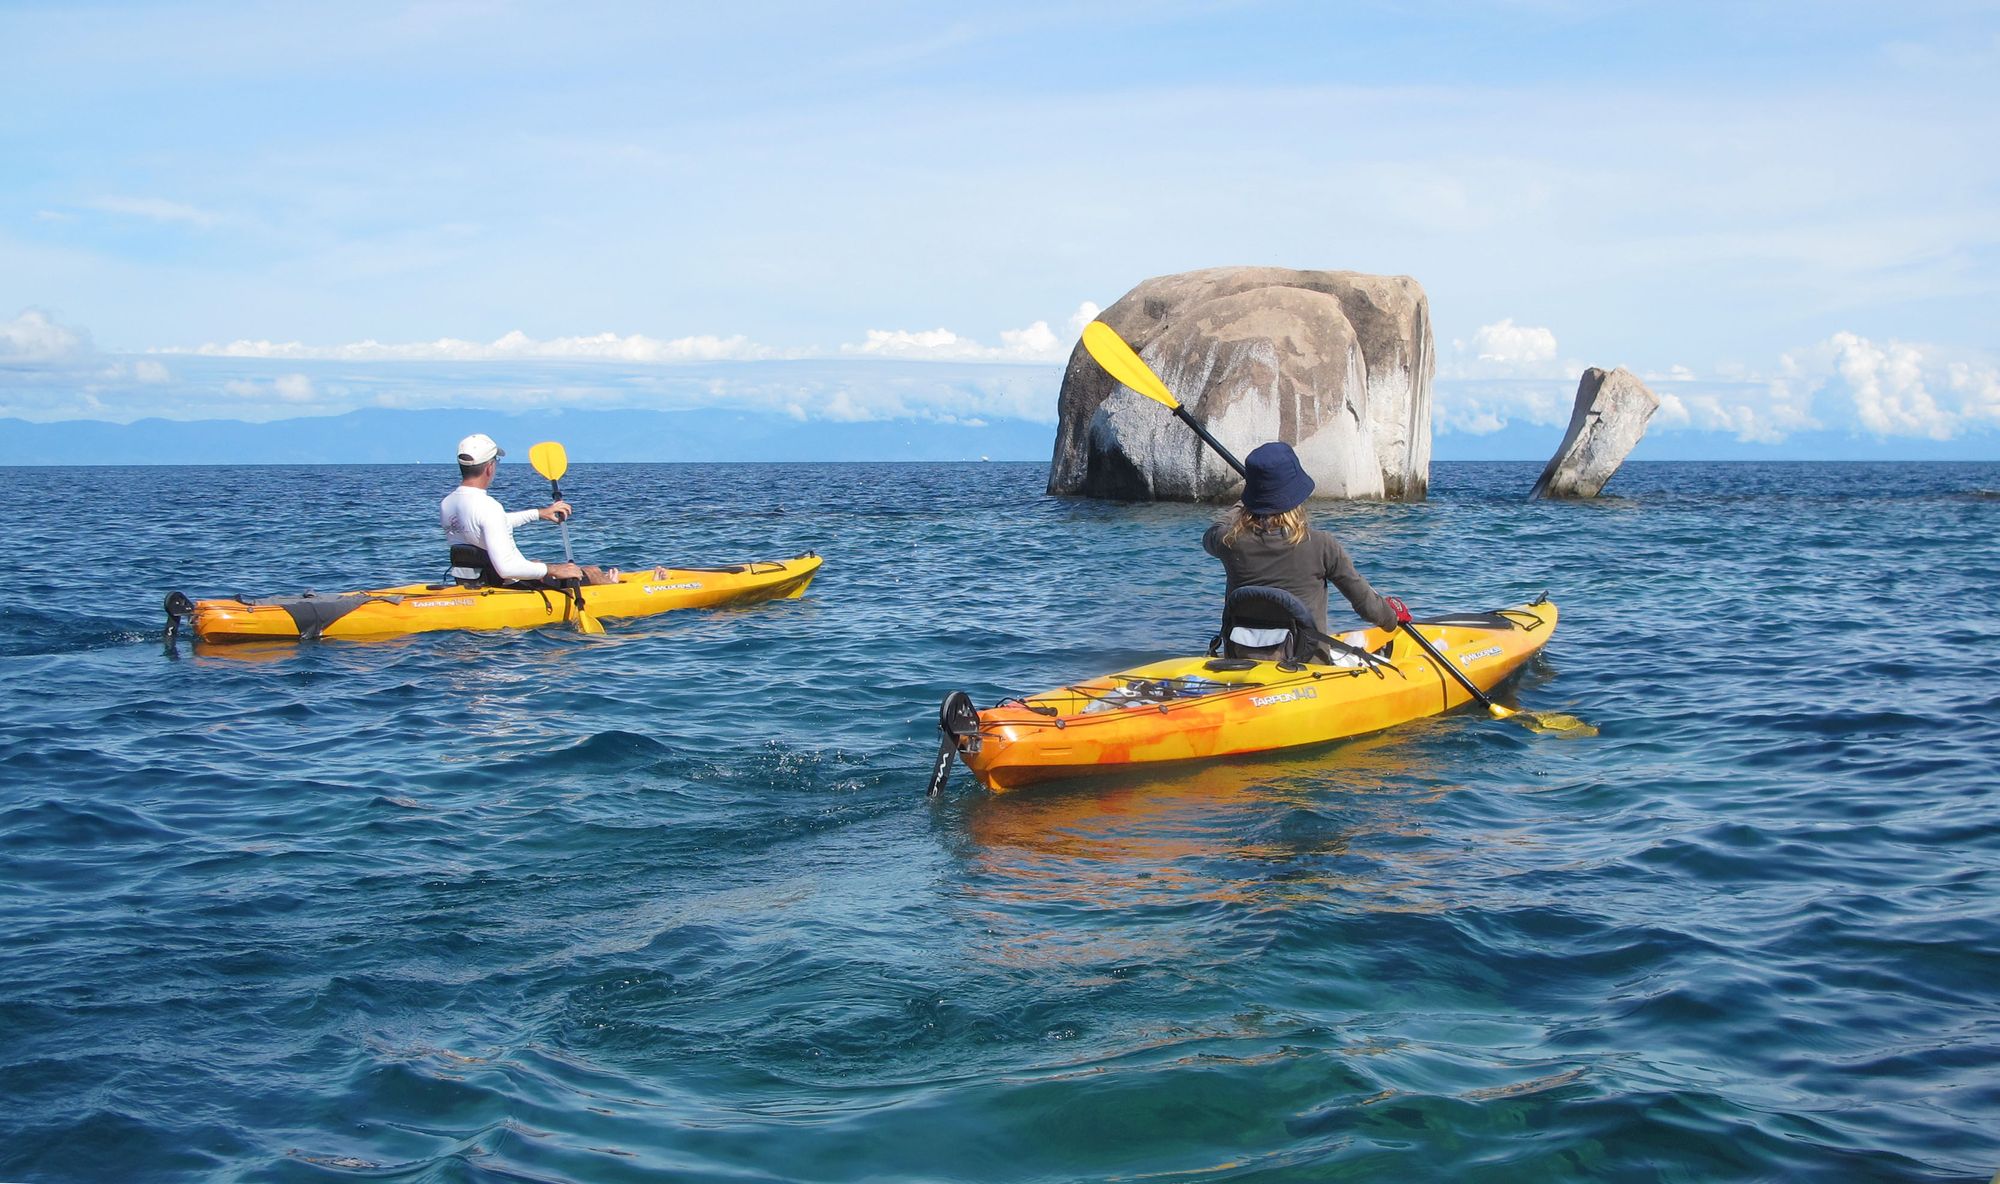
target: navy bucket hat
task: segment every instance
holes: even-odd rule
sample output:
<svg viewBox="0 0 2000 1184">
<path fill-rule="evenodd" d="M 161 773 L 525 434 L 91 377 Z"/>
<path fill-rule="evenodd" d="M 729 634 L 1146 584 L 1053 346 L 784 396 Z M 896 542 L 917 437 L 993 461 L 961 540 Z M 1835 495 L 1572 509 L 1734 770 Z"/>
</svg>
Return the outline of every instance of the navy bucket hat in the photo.
<svg viewBox="0 0 2000 1184">
<path fill-rule="evenodd" d="M 1261 445 L 1249 453 L 1245 461 L 1246 475 L 1242 502 L 1248 513 L 1261 517 L 1283 513 L 1301 505 L 1314 491 L 1315 483 L 1303 468 L 1293 448 L 1281 440 Z"/>
</svg>

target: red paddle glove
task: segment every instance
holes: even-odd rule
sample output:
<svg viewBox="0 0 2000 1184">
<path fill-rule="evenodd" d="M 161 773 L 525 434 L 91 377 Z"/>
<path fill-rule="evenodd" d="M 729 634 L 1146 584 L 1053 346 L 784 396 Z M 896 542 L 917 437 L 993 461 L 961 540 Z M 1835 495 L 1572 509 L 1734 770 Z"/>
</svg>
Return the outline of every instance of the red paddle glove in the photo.
<svg viewBox="0 0 2000 1184">
<path fill-rule="evenodd" d="M 1392 609 L 1399 623 L 1409 623 L 1412 619 L 1409 611 L 1403 600 L 1397 597 L 1386 597 L 1386 602 Z"/>
</svg>

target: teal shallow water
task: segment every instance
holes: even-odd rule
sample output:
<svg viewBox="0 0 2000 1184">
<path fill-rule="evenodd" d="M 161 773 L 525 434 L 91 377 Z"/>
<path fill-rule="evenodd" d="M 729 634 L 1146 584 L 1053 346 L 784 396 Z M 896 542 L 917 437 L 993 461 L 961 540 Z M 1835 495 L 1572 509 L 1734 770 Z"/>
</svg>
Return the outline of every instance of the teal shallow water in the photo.
<svg viewBox="0 0 2000 1184">
<path fill-rule="evenodd" d="M 1206 643 L 1222 579 L 1197 545 L 1206 510 L 1043 499 L 1040 466 L 576 466 L 578 549 L 608 562 L 710 562 L 820 550 L 829 564 L 804 601 L 616 624 L 602 639 L 549 630 L 163 658 L 157 605 L 164 594 L 328 590 L 431 575 L 440 565 L 433 520 L 449 474 L 410 467 L 0 470 L 0 495 L 16 507 L 0 640 L 0 1180 L 863 1180 L 1280 1179 L 1987 1181 L 2000 1160 L 2000 465 L 1630 465 L 1600 504 L 1526 504 L 1534 465 L 1438 465 L 1432 502 L 1323 508 L 1374 582 L 1424 611 L 1491 607 L 1550 589 L 1563 625 L 1510 698 L 1595 722 L 1597 738 L 1557 738 L 1462 712 L 1342 746 L 992 798 L 961 776 L 943 803 L 923 801 L 937 699 L 961 687 L 982 703 Z M 516 465 L 495 492 L 526 505 L 538 484 Z"/>
</svg>

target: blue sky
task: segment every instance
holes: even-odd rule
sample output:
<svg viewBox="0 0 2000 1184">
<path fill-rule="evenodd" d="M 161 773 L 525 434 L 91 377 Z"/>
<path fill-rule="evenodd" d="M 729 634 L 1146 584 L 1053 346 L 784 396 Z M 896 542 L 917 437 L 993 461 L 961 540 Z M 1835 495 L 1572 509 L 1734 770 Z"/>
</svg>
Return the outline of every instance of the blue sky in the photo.
<svg viewBox="0 0 2000 1184">
<path fill-rule="evenodd" d="M 539 5 L 466 2 L 327 6 L 7 3 L 0 17 L 0 415 L 29 418 L 280 417 L 380 405 L 478 405 L 478 387 L 436 362 L 569 369 L 548 398 L 616 404 L 662 367 L 800 358 L 1045 364 L 1067 356 L 1079 319 L 1149 275 L 1249 262 L 1410 274 L 1426 286 L 1440 343 L 1437 424 L 1447 434 L 1564 421 L 1580 367 L 1627 365 L 1668 399 L 1655 427 L 1773 444 L 1823 431 L 1960 444 L 2000 428 L 2000 11 L 1992 4 L 1299 3 Z M 953 382 L 942 412 L 846 383 L 841 415 L 1051 416 L 1014 382 Z M 719 406 L 737 398 L 726 365 L 706 388 Z"/>
</svg>

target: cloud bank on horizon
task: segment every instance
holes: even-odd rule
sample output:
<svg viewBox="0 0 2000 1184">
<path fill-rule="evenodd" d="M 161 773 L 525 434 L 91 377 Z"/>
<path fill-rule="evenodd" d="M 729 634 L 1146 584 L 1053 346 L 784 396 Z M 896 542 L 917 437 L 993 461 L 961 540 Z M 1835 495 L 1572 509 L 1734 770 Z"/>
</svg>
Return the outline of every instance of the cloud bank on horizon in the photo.
<svg viewBox="0 0 2000 1184">
<path fill-rule="evenodd" d="M 1069 317 L 1063 338 L 1040 320 L 991 347 L 947 330 L 869 332 L 867 340 L 828 351 L 779 350 L 741 338 L 666 341 L 613 333 L 539 341 L 515 330 L 487 344 L 449 339 L 391 344 L 368 341 L 329 346 L 245 341 L 170 349 L 146 357 L 99 355 L 86 334 L 32 309 L 0 325 L 0 416 L 38 420 L 94 418 L 124 422 L 143 417 L 269 419 L 366 408 L 599 409 L 730 409 L 845 422 L 911 419 L 976 425 L 994 419 L 1054 423 L 1060 372 L 1082 327 L 1100 311 L 1087 302 Z M 1878 437 L 1944 441 L 2000 429 L 2000 366 L 1981 353 L 1896 341 L 1880 343 L 1845 331 L 1778 358 L 1769 372 L 1702 376 L 1684 366 L 1641 375 L 1661 397 L 1659 429 L 1723 433 L 1737 441 L 1778 445 L 1797 433 L 1845 428 Z M 1553 330 L 1502 320 L 1448 345 L 1438 372 L 1433 420 L 1440 434 L 1486 435 L 1516 424 L 1560 426 L 1567 422 L 1580 361 L 1563 358 Z M 287 363 L 312 364 L 315 374 L 283 368 Z M 909 366 L 912 359 L 957 366 Z"/>
<path fill-rule="evenodd" d="M 724 338 L 708 335 L 663 340 L 642 334 L 603 333 L 538 340 L 516 329 L 488 343 L 449 338 L 388 344 L 372 340 L 326 346 L 301 343 L 241 340 L 188 347 L 166 347 L 150 352 L 208 357 L 348 361 L 609 361 L 639 363 L 823 358 L 828 352 L 812 347 L 779 347 L 754 342 L 742 334 Z M 1046 362 L 1064 360 L 1084 326 L 1102 310 L 1087 300 L 1067 320 L 1067 335 L 1060 337 L 1042 320 L 1021 329 L 1001 331 L 999 346 L 988 346 L 944 328 L 917 331 L 870 329 L 862 342 L 841 344 L 835 356 L 951 361 Z M 74 331 L 52 324 L 43 310 L 25 310 L 17 320 L 22 341 L 40 341 L 60 334 L 81 341 Z M 7 356 L 8 329 L 0 325 L 0 359 Z"/>
<path fill-rule="evenodd" d="M 1441 344 L 1435 423 L 1446 434 L 1565 422 L 1578 370 L 1625 364 L 1663 395 L 1657 427 L 1774 444 L 1816 430 L 1925 442 L 1989 436 L 2000 423 L 1991 310 L 2000 291 L 2000 17 L 1982 5 L 1531 6 L 1443 0 L 1423 11 L 1304 3 L 966 6 L 932 18 L 882 4 L 675 9 L 611 2 L 587 22 L 511 0 L 364 3 L 331 11 L 28 2 L 0 10 L 0 39 L 18 48 L 0 102 L 38 115 L 6 132 L 11 167 L 0 174 L 0 319 L 0 417 L 269 419 L 371 406 L 743 406 L 794 416 L 1049 419 L 1057 367 L 1088 316 L 1146 276 L 1217 264 L 1260 263 L 1412 274 L 1426 286 Z M 1126 70 L 1104 71 L 1099 47 L 1116 43 Z"/>
</svg>

